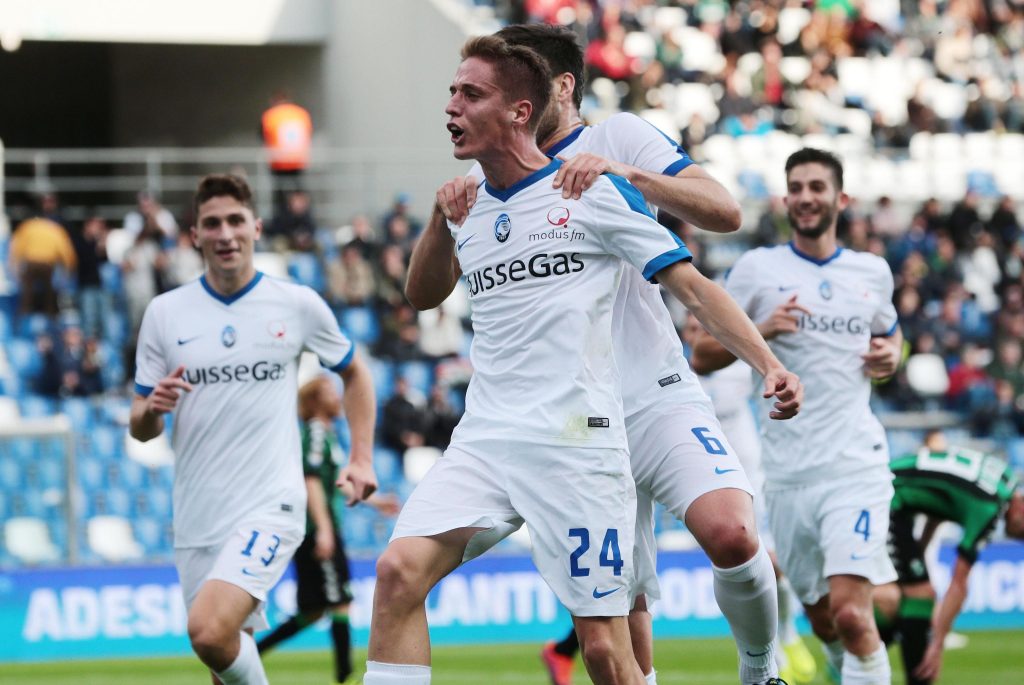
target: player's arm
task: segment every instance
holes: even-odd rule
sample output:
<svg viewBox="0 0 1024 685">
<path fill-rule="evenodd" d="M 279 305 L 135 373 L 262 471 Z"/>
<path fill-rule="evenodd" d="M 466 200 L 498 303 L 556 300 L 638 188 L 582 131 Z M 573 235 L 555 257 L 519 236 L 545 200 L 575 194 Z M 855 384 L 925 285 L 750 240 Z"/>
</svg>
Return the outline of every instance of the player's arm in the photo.
<svg viewBox="0 0 1024 685">
<path fill-rule="evenodd" d="M 153 439 L 164 431 L 164 415 L 173 412 L 182 392 L 191 392 L 192 386 L 183 378 L 185 366 L 179 366 L 175 371 L 160 380 L 148 395 L 136 394 L 133 398 L 130 413 L 129 431 L 132 437 L 143 442 Z"/>
<path fill-rule="evenodd" d="M 462 272 L 456 255 L 454 242 L 447 225 L 447 220 L 460 225 L 466 218 L 476 199 L 477 181 L 472 175 L 453 179 L 442 186 L 437 192 L 435 205 L 428 223 L 417 242 L 411 255 L 405 290 L 406 297 L 415 308 L 421 311 L 437 307 L 451 294 Z"/>
<path fill-rule="evenodd" d="M 565 161 L 556 173 L 553 183 L 554 187 L 563 189 L 563 197 L 578 199 L 602 173 L 611 173 L 625 178 L 640 191 L 646 200 L 680 219 L 710 232 L 727 233 L 739 230 L 742 218 L 740 205 L 722 185 L 697 165 L 691 164 L 673 176 L 649 171 L 630 165 L 614 161 L 589 153 L 581 153 Z"/>
<path fill-rule="evenodd" d="M 923 680 L 931 681 L 937 679 L 940 673 L 943 648 L 945 638 L 952 628 L 953 622 L 960 612 L 968 593 L 968 579 L 972 564 L 959 555 L 956 560 L 950 584 L 944 596 L 938 601 L 932 617 L 930 641 L 921 662 L 915 671 L 915 676 Z"/>
<path fill-rule="evenodd" d="M 776 396 L 775 411 L 769 415 L 774 419 L 786 419 L 797 415 L 802 401 L 803 390 L 797 376 L 788 371 L 776 357 L 747 315 L 723 288 L 705 277 L 689 262 L 676 262 L 655 273 L 657 280 L 673 294 L 698 319 L 708 332 L 716 338 L 732 357 L 742 359 L 764 377 L 764 398 Z"/>
<path fill-rule="evenodd" d="M 892 334 L 884 336 L 875 336 L 871 338 L 868 352 L 861 356 L 864 363 L 864 373 L 874 380 L 881 380 L 888 379 L 896 373 L 903 360 L 903 345 L 904 341 L 901 329 L 897 326 Z"/>
<path fill-rule="evenodd" d="M 368 365 L 357 352 L 349 364 L 338 373 L 344 384 L 343 403 L 351 437 L 348 465 L 341 470 L 338 477 L 338 485 L 344 482 L 351 483 L 353 490 L 346 500 L 352 505 L 369 497 L 377 488 L 377 481 L 372 462 L 373 452 L 373 441 L 376 413 L 376 401 L 372 375 Z"/>
<path fill-rule="evenodd" d="M 737 357 L 706 330 L 698 333 L 693 344 L 690 363 L 695 372 L 703 375 L 722 369 L 734 362 Z M 756 328 L 765 341 L 770 340 L 784 333 L 792 333 L 798 330 L 800 312 L 809 315 L 811 310 L 798 303 L 796 294 L 787 301 L 779 305 L 765 321 L 756 324 Z"/>
<path fill-rule="evenodd" d="M 305 483 L 307 494 L 307 506 L 308 514 L 315 527 L 315 544 L 314 555 L 321 560 L 329 560 L 335 552 L 335 539 L 334 526 L 327 503 L 327 497 L 319 477 L 312 474 L 305 474 Z"/>
</svg>

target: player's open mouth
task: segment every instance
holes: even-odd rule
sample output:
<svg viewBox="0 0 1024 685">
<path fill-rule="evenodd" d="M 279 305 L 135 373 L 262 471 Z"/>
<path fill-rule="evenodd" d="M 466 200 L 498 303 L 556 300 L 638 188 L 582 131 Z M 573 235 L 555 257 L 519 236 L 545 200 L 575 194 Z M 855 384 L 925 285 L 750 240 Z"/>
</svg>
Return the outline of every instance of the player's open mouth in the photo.
<svg viewBox="0 0 1024 685">
<path fill-rule="evenodd" d="M 219 257 L 223 259 L 230 258 L 239 251 L 237 248 L 227 248 L 223 249 L 219 249 L 214 252 Z"/>
<path fill-rule="evenodd" d="M 453 143 L 458 143 L 463 135 L 465 131 L 453 123 L 448 123 L 447 128 L 451 134 L 451 139 Z"/>
</svg>

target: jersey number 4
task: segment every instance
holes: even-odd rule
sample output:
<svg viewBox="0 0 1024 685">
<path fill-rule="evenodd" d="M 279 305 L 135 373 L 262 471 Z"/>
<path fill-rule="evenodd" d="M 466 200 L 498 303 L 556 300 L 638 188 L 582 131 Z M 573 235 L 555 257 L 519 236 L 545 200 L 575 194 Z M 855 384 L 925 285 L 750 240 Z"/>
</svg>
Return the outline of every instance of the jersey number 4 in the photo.
<svg viewBox="0 0 1024 685">
<path fill-rule="evenodd" d="M 618 530 L 614 528 L 607 530 L 601 547 L 601 551 L 598 560 L 599 565 L 612 568 L 614 576 L 620 576 L 624 563 L 621 556 L 618 539 Z M 568 533 L 570 538 L 578 538 L 579 544 L 575 551 L 570 554 L 570 572 L 572 577 L 584 577 L 589 575 L 590 569 L 580 565 L 580 559 L 590 548 L 590 533 L 588 528 L 571 528 Z"/>
</svg>

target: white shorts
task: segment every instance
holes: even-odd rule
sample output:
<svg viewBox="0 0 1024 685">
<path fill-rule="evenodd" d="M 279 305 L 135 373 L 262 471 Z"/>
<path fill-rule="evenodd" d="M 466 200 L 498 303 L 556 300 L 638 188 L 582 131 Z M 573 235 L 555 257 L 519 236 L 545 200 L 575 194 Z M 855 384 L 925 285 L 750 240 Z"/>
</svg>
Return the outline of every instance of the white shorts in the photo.
<svg viewBox="0 0 1024 685">
<path fill-rule="evenodd" d="M 886 468 L 883 473 L 874 471 L 805 486 L 770 489 L 766 496 L 771 527 L 774 533 L 779 563 L 801 601 L 812 606 L 829 592 L 828 578 L 835 575 L 850 575 L 862 577 L 877 585 L 895 581 L 897 576 L 887 550 L 890 504 L 893 495 L 892 474 Z"/>
<path fill-rule="evenodd" d="M 400 513 L 392 538 L 435 535 L 460 528 L 475 527 L 486 529 L 473 537 L 465 550 L 463 562 L 475 558 L 526 523 L 532 542 L 532 556 L 539 573 L 573 616 L 623 616 L 629 613 L 629 589 L 633 583 L 633 534 L 635 522 L 635 492 L 625 449 L 565 447 L 494 440 L 454 442 L 416 487 Z"/>
<path fill-rule="evenodd" d="M 635 562 L 637 583 L 633 589 L 633 596 L 643 593 L 655 599 L 660 597 L 656 568 L 657 544 L 654 533 L 654 501 L 660 503 L 678 519 L 682 521 L 690 505 L 702 495 L 719 489 L 735 488 L 753 495 L 753 490 L 736 453 L 726 438 L 711 407 L 696 403 L 682 405 L 672 404 L 652 407 L 628 417 L 625 423 L 629 442 L 631 466 L 637 489 L 637 502 Z"/>
<path fill-rule="evenodd" d="M 174 558 L 186 605 L 190 609 L 204 583 L 209 580 L 219 580 L 238 586 L 257 600 L 259 604 L 241 627 L 262 630 L 269 627 L 265 615 L 265 605 L 268 591 L 275 585 L 284 573 L 303 537 L 304 531 L 296 526 L 295 519 L 277 520 L 271 517 L 252 524 L 242 523 L 222 545 L 174 549 Z"/>
</svg>

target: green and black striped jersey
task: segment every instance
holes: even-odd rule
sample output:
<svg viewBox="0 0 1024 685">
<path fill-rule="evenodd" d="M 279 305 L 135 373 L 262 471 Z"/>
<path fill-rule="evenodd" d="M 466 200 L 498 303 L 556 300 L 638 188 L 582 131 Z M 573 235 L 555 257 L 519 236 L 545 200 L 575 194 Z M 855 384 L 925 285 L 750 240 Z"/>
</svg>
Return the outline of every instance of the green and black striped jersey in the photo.
<svg viewBox="0 0 1024 685">
<path fill-rule="evenodd" d="M 345 459 L 345 455 L 338 441 L 333 425 L 315 419 L 302 423 L 300 429 L 302 450 L 303 472 L 305 476 L 315 476 L 320 479 L 331 518 L 337 524 L 339 520 L 334 506 L 335 494 L 335 483 Z M 312 517 L 307 515 L 307 535 L 316 531 Z"/>
<path fill-rule="evenodd" d="M 889 463 L 894 476 L 895 494 L 892 503 L 892 512 L 923 513 L 939 520 L 955 522 L 963 528 L 963 537 L 957 547 L 958 554 L 970 563 L 974 562 L 999 518 L 1003 513 L 1017 484 L 1016 476 L 1006 462 L 992 455 L 961 447 L 951 447 L 942 453 L 922 448 L 919 452 L 894 459 Z"/>
</svg>

